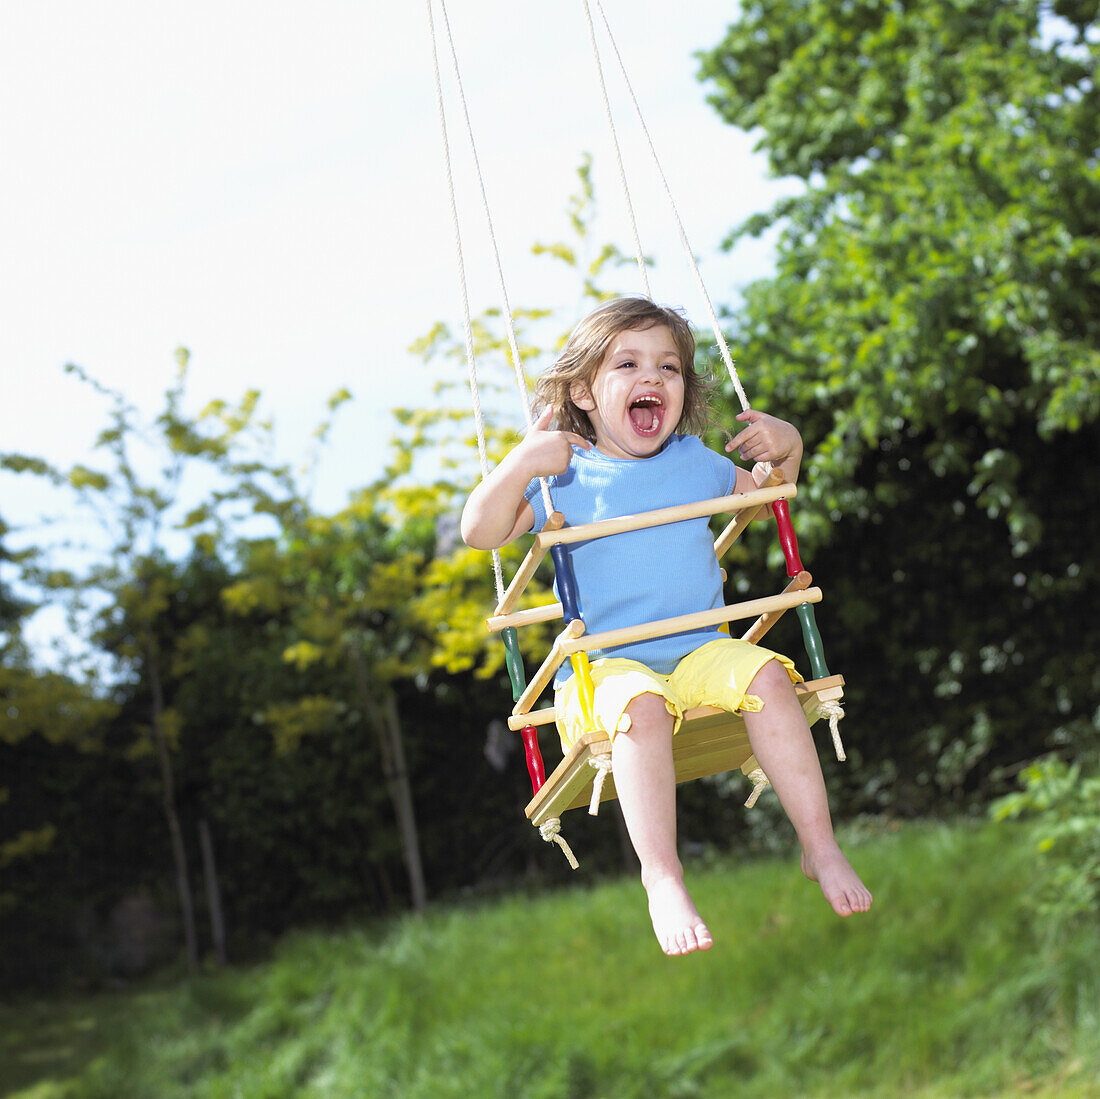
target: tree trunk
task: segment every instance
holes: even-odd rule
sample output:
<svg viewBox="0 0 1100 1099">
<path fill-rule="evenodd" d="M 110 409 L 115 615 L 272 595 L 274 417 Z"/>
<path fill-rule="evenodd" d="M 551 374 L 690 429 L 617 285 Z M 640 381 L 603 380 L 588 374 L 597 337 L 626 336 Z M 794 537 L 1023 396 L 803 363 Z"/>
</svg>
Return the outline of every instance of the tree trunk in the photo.
<svg viewBox="0 0 1100 1099">
<path fill-rule="evenodd" d="M 227 957 L 225 927 L 211 834 L 208 823 L 204 817 L 199 823 L 200 845 L 211 928 L 212 940 L 219 965 L 223 966 L 227 965 Z"/>
<path fill-rule="evenodd" d="M 199 957 L 194 905 L 190 882 L 185 845 L 175 801 L 174 781 L 169 750 L 163 727 L 163 692 L 159 674 L 159 666 L 155 649 L 150 645 L 146 650 L 152 699 L 151 726 L 161 774 L 162 801 L 169 832 L 189 970 L 195 971 L 198 967 Z"/>
<path fill-rule="evenodd" d="M 384 775 L 397 822 L 409 884 L 412 907 L 417 912 L 425 910 L 427 896 L 416 824 L 414 806 L 404 753 L 403 738 L 395 695 L 390 688 L 384 686 L 385 698 L 381 704 L 373 689 L 359 653 L 353 653 L 352 658 L 356 683 L 361 697 L 370 714 L 379 737 Z"/>
<path fill-rule="evenodd" d="M 392 774 L 389 778 L 409 878 L 413 909 L 419 912 L 425 909 L 427 900 L 412 793 L 407 770 L 400 719 L 395 695 L 389 690 L 383 710 L 385 731 L 382 739 L 389 739 Z"/>
</svg>

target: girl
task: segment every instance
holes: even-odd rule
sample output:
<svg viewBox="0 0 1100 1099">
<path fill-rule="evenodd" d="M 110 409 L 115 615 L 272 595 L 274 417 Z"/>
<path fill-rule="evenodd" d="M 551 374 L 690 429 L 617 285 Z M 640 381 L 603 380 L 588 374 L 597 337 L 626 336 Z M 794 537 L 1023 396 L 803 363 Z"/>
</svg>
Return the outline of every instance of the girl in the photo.
<svg viewBox="0 0 1100 1099">
<path fill-rule="evenodd" d="M 538 380 L 537 393 L 541 414 L 527 435 L 472 492 L 462 513 L 462 536 L 472 548 L 495 549 L 547 521 L 538 478 L 547 478 L 555 507 L 574 525 L 752 490 L 756 477 L 708 448 L 692 433 L 706 426 L 707 384 L 694 371 L 695 338 L 682 315 L 644 298 L 621 298 L 602 305 L 575 327 L 558 362 Z M 686 889 L 676 846 L 675 785 L 671 741 L 686 710 L 705 705 L 743 713 L 752 751 L 771 782 L 800 840 L 802 869 L 841 917 L 868 910 L 873 899 L 835 842 L 818 755 L 792 683 L 801 679 L 788 658 L 731 637 L 713 627 L 590 652 L 595 720 L 610 736 L 616 789 L 640 868 L 655 934 L 665 953 L 674 955 L 709 949 L 714 941 Z M 722 606 L 722 581 L 705 517 L 571 545 L 569 553 L 589 634 Z M 793 483 L 802 457 L 801 436 L 791 424 L 753 409 L 736 417 L 746 425 L 725 449 L 757 463 L 771 462 Z M 565 664 L 555 680 L 558 729 L 566 751 L 585 730 L 574 676 Z"/>
</svg>

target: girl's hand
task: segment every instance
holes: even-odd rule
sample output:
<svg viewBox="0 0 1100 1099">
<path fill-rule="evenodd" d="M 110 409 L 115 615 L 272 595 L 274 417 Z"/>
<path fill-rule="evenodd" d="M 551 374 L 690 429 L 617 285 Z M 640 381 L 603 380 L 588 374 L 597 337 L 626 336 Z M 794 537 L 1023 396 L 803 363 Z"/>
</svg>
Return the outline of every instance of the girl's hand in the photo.
<svg viewBox="0 0 1100 1099">
<path fill-rule="evenodd" d="M 549 426 L 553 418 L 554 409 L 547 406 L 533 424 L 526 436 L 513 452 L 520 459 L 531 477 L 543 477 L 564 473 L 568 467 L 574 445 L 585 449 L 591 449 L 593 444 L 579 434 L 569 431 L 551 430 Z"/>
<path fill-rule="evenodd" d="M 728 454 L 737 451 L 742 460 L 760 463 L 766 462 L 779 464 L 792 457 L 800 460 L 802 455 L 802 442 L 800 434 L 792 424 L 758 410 L 748 409 L 735 418 L 747 425 L 724 447 Z"/>
</svg>

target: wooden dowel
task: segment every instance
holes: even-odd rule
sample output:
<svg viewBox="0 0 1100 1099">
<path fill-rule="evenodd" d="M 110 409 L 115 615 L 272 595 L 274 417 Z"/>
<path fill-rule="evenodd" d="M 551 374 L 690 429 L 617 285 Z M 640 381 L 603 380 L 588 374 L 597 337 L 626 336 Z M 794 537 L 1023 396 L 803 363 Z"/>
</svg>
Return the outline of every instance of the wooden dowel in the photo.
<svg viewBox="0 0 1100 1099">
<path fill-rule="evenodd" d="M 543 558 L 549 549 L 550 543 L 541 544 L 537 535 L 536 540 L 529 550 L 500 602 L 494 610 L 494 617 L 506 615 L 512 611 Z M 543 530 L 552 532 L 559 530 L 565 522 L 561 513 L 555 511 L 549 518 Z"/>
<path fill-rule="evenodd" d="M 689 631 L 730 621 L 753 617 L 770 611 L 789 608 L 804 603 L 814 603 L 822 601 L 821 589 L 812 587 L 805 590 L 747 601 L 714 609 L 600 633 L 564 641 L 561 646 L 567 655 L 574 652 L 605 648 Z"/>
<path fill-rule="evenodd" d="M 585 631 L 583 620 L 576 619 L 569 623 L 557 638 L 550 652 L 516 703 L 512 711 L 513 716 L 527 714 L 571 651 L 567 646 L 574 643 Z"/>
<path fill-rule="evenodd" d="M 715 549 L 716 557 L 720 560 L 745 529 L 758 517 L 760 513 L 767 505 L 763 504 L 751 511 L 742 510 L 726 527 L 715 541 Z M 765 489 L 773 487 L 783 483 L 783 473 L 776 468 L 770 471 L 768 477 L 760 488 Z"/>
<path fill-rule="evenodd" d="M 498 632 L 510 626 L 519 627 L 552 620 L 563 617 L 563 610 L 562 603 L 558 602 L 508 614 L 490 617 L 485 621 L 489 632 Z"/>
<path fill-rule="evenodd" d="M 755 644 L 775 625 L 787 608 L 762 614 L 741 637 L 742 640 Z M 808 589 L 812 582 L 812 575 L 807 571 L 803 570 L 789 582 L 782 594 Z"/>
<path fill-rule="evenodd" d="M 553 532 L 546 530 L 536 535 L 536 543 L 547 546 L 571 543 L 723 513 L 758 507 L 782 499 L 788 499 L 797 495 L 797 487 L 789 482 L 774 487 L 686 504 L 569 527 Z"/>
<path fill-rule="evenodd" d="M 556 709 L 552 706 L 523 714 L 508 717 L 508 726 L 513 731 L 517 731 L 528 725 L 535 726 L 555 723 L 556 719 Z"/>
</svg>

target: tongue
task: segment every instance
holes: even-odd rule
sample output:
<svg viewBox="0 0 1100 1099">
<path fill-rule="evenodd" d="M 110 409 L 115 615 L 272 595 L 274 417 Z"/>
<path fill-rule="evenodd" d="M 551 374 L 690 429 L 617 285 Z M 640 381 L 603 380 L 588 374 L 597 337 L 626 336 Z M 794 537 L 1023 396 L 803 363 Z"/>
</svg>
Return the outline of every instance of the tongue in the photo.
<svg viewBox="0 0 1100 1099">
<path fill-rule="evenodd" d="M 641 432 L 650 432 L 654 430 L 657 420 L 653 406 L 640 405 L 630 408 L 630 418 L 635 429 Z"/>
</svg>

